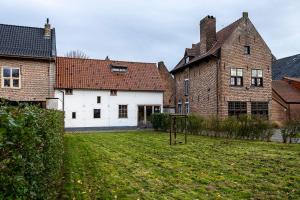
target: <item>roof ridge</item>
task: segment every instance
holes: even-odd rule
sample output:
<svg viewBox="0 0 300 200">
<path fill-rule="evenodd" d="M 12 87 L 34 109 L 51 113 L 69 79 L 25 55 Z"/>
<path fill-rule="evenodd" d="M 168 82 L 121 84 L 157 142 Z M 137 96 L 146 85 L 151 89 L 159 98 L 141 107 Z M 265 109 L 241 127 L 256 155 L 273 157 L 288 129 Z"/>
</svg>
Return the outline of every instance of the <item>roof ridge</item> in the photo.
<svg viewBox="0 0 300 200">
<path fill-rule="evenodd" d="M 8 24 L 4 24 L 0 23 L 0 27 L 1 25 L 6 26 L 12 26 L 16 27 L 25 28 L 40 29 L 44 29 L 44 27 L 35 27 L 31 26 L 19 25 Z M 52 28 L 51 29 L 51 30 L 55 28 L 54 27 Z"/>
<path fill-rule="evenodd" d="M 274 62 L 285 59 L 294 57 L 299 56 L 300 56 L 300 54 L 296 54 L 294 55 L 281 58 L 278 59 L 274 61 Z"/>
<path fill-rule="evenodd" d="M 155 64 L 157 63 L 146 62 L 136 61 L 132 61 L 116 60 L 109 60 L 94 58 L 75 58 L 64 56 L 57 56 L 58 59 L 63 58 L 67 59 L 82 60 L 98 61 L 103 61 L 118 62 L 134 63 L 145 64 Z"/>
</svg>

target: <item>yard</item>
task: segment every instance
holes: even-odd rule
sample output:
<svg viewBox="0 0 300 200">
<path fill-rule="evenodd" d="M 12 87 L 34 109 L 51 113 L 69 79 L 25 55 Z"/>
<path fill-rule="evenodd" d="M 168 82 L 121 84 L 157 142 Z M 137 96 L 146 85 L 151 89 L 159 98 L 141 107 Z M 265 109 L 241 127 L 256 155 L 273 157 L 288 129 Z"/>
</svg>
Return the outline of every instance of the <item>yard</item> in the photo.
<svg viewBox="0 0 300 200">
<path fill-rule="evenodd" d="M 251 199 L 300 199 L 300 145 L 235 140 L 219 139 L 200 136 L 189 136 L 187 145 L 180 144 L 176 146 L 168 146 L 169 138 L 167 133 L 147 132 L 128 132 L 124 133 L 97 133 L 65 134 L 64 182 L 61 199 L 68 199 Z"/>
</svg>

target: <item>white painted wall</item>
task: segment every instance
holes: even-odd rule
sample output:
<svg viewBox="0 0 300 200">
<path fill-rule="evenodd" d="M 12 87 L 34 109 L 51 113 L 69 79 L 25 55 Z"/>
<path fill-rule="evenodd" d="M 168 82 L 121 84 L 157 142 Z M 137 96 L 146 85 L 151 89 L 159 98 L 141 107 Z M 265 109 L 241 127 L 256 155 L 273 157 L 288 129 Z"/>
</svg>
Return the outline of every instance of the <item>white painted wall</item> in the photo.
<svg viewBox="0 0 300 200">
<path fill-rule="evenodd" d="M 125 91 L 118 91 L 116 96 L 110 96 L 110 90 L 74 90 L 72 95 L 64 95 L 65 126 L 66 128 L 87 127 L 106 127 L 129 126 L 137 126 L 138 109 L 138 105 L 160 105 L 162 111 L 163 103 L 163 92 L 147 92 Z M 118 105 L 128 105 L 128 118 L 124 119 L 118 119 Z M 101 119 L 94 118 L 93 111 L 95 109 L 101 109 Z M 63 93 L 59 90 L 55 90 L 55 97 L 60 99 L 61 103 L 63 100 Z M 99 105 L 97 102 L 97 96 L 101 96 L 101 102 Z M 72 119 L 72 112 L 76 112 L 76 119 Z M 59 109 L 62 110 L 62 103 Z"/>
</svg>

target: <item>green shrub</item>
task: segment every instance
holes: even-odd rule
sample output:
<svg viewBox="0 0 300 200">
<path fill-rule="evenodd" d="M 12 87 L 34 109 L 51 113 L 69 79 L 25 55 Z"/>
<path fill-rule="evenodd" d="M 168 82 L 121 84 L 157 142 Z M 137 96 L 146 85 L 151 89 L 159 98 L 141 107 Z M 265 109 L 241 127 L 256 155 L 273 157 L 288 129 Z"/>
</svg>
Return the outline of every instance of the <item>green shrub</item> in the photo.
<svg viewBox="0 0 300 200">
<path fill-rule="evenodd" d="M 170 121 L 169 114 L 165 113 L 155 113 L 153 114 L 152 114 L 151 118 L 151 122 L 154 129 L 155 130 L 160 130 L 165 131 L 169 130 L 170 126 Z"/>
<path fill-rule="evenodd" d="M 0 199 L 56 199 L 61 179 L 62 160 L 63 148 L 64 118 L 63 113 L 59 111 L 49 110 L 42 109 L 34 106 L 13 107 L 5 106 L 1 106 L 0 109 L 0 171 Z"/>
<path fill-rule="evenodd" d="M 281 129 L 282 136 L 284 144 L 285 143 L 292 143 L 292 138 L 297 138 L 300 131 L 300 120 L 298 119 L 292 119 L 294 120 L 290 120 L 286 121 Z"/>
</svg>

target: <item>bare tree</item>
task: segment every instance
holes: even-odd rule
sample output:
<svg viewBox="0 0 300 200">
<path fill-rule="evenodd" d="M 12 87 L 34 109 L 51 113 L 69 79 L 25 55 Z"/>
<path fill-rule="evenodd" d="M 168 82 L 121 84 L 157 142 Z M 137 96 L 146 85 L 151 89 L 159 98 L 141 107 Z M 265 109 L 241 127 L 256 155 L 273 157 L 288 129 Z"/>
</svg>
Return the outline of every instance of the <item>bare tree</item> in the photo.
<svg viewBox="0 0 300 200">
<path fill-rule="evenodd" d="M 74 58 L 80 58 L 87 59 L 89 58 L 83 51 L 79 50 L 73 50 L 68 52 L 64 55 L 67 57 Z"/>
</svg>

